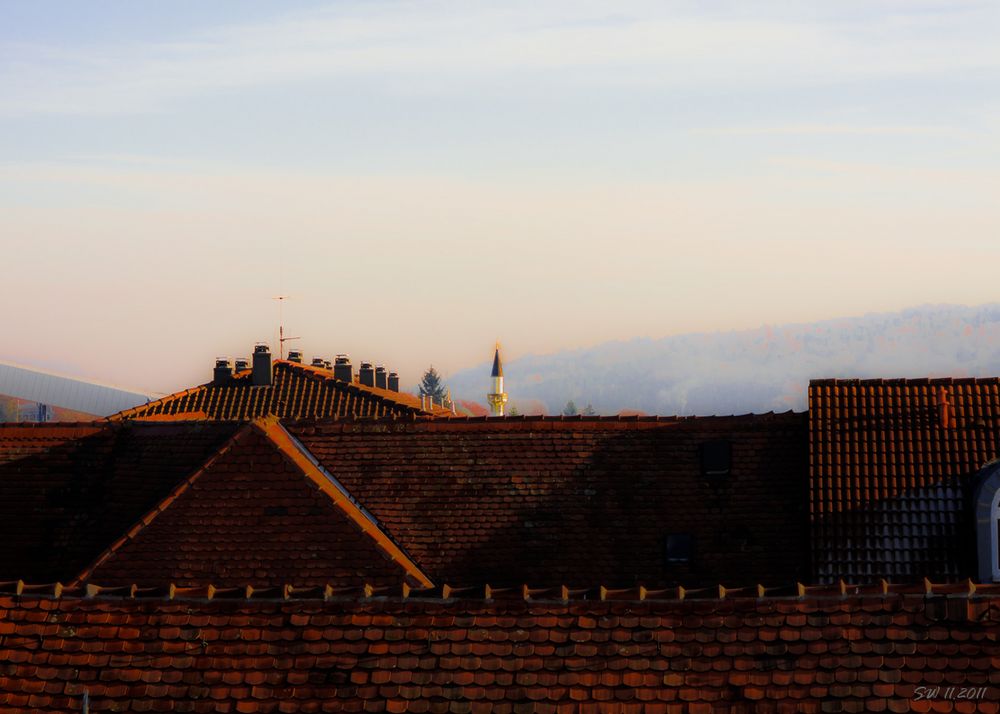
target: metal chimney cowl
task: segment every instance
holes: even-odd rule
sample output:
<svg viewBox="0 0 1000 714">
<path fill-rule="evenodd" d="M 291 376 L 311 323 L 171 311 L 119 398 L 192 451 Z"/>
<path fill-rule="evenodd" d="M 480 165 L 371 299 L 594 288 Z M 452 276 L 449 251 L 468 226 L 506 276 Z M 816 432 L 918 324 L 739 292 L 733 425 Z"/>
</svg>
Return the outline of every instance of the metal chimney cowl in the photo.
<svg viewBox="0 0 1000 714">
<path fill-rule="evenodd" d="M 233 369 L 230 359 L 221 357 L 216 359 L 213 374 L 213 386 L 223 386 L 228 384 L 232 381 Z"/>
<path fill-rule="evenodd" d="M 333 366 L 334 372 L 334 377 L 338 380 L 350 383 L 353 381 L 353 369 L 348 355 L 344 354 L 340 354 L 335 357 L 335 362 Z"/>
<path fill-rule="evenodd" d="M 268 344 L 258 343 L 254 348 L 253 356 L 252 377 L 252 382 L 253 386 L 271 386 L 272 382 L 272 368 L 271 355 Z"/>
</svg>

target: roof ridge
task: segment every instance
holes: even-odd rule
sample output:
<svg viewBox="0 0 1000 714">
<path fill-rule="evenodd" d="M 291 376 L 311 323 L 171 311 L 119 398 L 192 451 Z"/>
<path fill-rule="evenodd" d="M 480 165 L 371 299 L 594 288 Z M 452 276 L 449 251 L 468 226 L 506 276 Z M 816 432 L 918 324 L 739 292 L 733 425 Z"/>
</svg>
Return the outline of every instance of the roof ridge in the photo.
<svg viewBox="0 0 1000 714">
<path fill-rule="evenodd" d="M 415 582 L 425 587 L 431 587 L 433 582 L 401 546 L 389 535 L 381 524 L 360 503 L 340 481 L 327 471 L 302 443 L 288 432 L 275 416 L 255 420 L 249 425 L 267 439 L 328 497 L 350 519 L 360 528 L 391 561 L 398 563 Z"/>
<path fill-rule="evenodd" d="M 676 426 L 752 421 L 759 422 L 778 421 L 795 417 L 805 419 L 809 411 L 788 410 L 784 412 L 753 413 L 732 415 L 692 416 L 628 416 L 612 415 L 583 417 L 558 415 L 504 416 L 448 416 L 387 414 L 380 416 L 334 415 L 317 418 L 280 418 L 281 423 L 296 427 L 307 426 L 315 428 L 357 425 L 425 425 L 439 427 L 471 425 L 518 428 L 525 428 L 536 425 L 561 426 L 568 428 L 586 428 L 597 424 L 631 426 L 678 425 Z"/>
<path fill-rule="evenodd" d="M 809 387 L 818 386 L 916 386 L 958 384 L 1000 384 L 1000 376 L 939 377 L 923 376 L 921 377 L 888 377 L 866 378 L 817 378 L 809 380 Z"/>
<path fill-rule="evenodd" d="M 11 595 L 19 597 L 138 600 L 318 600 L 377 598 L 381 600 L 463 600 L 553 602 L 653 602 L 763 600 L 841 600 L 863 598 L 917 598 L 942 597 L 949 598 L 1000 597 L 1000 583 L 975 583 L 970 579 L 959 582 L 933 583 L 926 578 L 920 583 L 892 583 L 884 579 L 870 583 L 849 584 L 842 580 L 828 584 L 806 585 L 800 582 L 771 588 L 760 584 L 741 587 L 712 586 L 690 589 L 680 586 L 665 588 L 648 588 L 641 586 L 614 588 L 603 585 L 579 588 L 565 586 L 532 587 L 528 584 L 509 587 L 495 587 L 488 584 L 467 586 L 440 585 L 416 588 L 404 583 L 394 586 L 375 586 L 370 583 L 349 587 L 317 586 L 301 587 L 290 585 L 256 588 L 252 585 L 218 588 L 211 584 L 195 587 L 179 587 L 172 583 L 164 586 L 145 587 L 135 584 L 124 586 L 104 586 L 76 581 L 68 585 L 57 583 L 29 584 L 22 580 L 0 582 L 0 595 Z"/>
<path fill-rule="evenodd" d="M 121 536 L 110 545 L 91 563 L 86 567 L 70 581 L 70 586 L 76 586 L 84 581 L 100 566 L 127 544 L 133 540 L 144 528 L 155 520 L 157 516 L 165 510 L 185 492 L 190 488 L 193 483 L 250 431 L 250 423 L 240 428 L 220 446 L 188 477 L 175 486 L 169 493 L 147 512 Z"/>
<path fill-rule="evenodd" d="M 373 397 L 380 398 L 397 403 L 408 408 L 426 412 L 423 407 L 418 405 L 419 398 L 404 392 L 395 391 L 352 381 L 348 382 L 336 378 L 331 370 L 288 360 L 275 360 L 273 365 L 280 365 L 284 367 L 324 381 L 334 381 L 339 385 L 343 385 L 352 389 L 357 393 L 363 393 Z"/>
</svg>

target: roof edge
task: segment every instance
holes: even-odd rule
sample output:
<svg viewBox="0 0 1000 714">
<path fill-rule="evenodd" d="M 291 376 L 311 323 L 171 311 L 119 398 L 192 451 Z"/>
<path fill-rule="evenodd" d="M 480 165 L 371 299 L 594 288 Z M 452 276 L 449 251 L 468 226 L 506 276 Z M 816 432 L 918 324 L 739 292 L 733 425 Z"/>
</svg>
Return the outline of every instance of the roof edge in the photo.
<svg viewBox="0 0 1000 714">
<path fill-rule="evenodd" d="M 641 586 L 618 588 L 599 586 L 577 588 L 565 586 L 533 587 L 528 584 L 510 587 L 494 587 L 489 585 L 413 587 L 405 583 L 395 586 L 375 586 L 371 584 L 348 587 L 319 586 L 301 587 L 290 585 L 256 588 L 252 586 L 217 588 L 211 584 L 195 587 L 179 587 L 173 584 L 144 587 L 137 584 L 107 587 L 92 583 L 64 585 L 60 583 L 29 584 L 22 580 L 0 582 L 0 596 L 78 599 L 135 600 L 252 600 L 257 601 L 377 599 L 382 601 L 405 600 L 427 600 L 448 601 L 463 600 L 505 602 L 512 601 L 562 603 L 586 601 L 591 603 L 616 602 L 678 603 L 787 601 L 819 600 L 831 602 L 860 599 L 882 601 L 911 598 L 929 601 L 933 598 L 959 599 L 1000 598 L 1000 583 L 978 583 L 970 579 L 958 582 L 934 583 L 925 578 L 921 583 L 894 583 L 884 580 L 863 584 L 849 584 L 841 580 L 830 584 L 806 585 L 801 582 L 777 587 L 766 587 L 760 584 L 734 588 L 721 585 L 690 589 L 680 586 L 652 590 Z"/>
<path fill-rule="evenodd" d="M 347 488 L 321 465 L 302 443 L 288 432 L 276 417 L 267 417 L 253 421 L 251 427 L 263 435 L 344 512 L 376 545 L 390 560 L 399 564 L 413 581 L 423 587 L 433 587 L 433 582 L 416 563 L 386 532 L 378 521 L 360 505 Z"/>
</svg>

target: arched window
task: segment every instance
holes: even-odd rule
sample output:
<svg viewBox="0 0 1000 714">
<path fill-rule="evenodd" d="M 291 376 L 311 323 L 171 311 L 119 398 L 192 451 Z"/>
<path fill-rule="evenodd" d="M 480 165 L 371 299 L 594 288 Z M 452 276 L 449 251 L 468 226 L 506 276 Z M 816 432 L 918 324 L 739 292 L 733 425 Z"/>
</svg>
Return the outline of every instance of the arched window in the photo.
<svg viewBox="0 0 1000 714">
<path fill-rule="evenodd" d="M 978 577 L 980 582 L 1000 582 L 1000 460 L 994 460 L 986 465 L 977 476 L 973 504 L 976 534 Z"/>
</svg>

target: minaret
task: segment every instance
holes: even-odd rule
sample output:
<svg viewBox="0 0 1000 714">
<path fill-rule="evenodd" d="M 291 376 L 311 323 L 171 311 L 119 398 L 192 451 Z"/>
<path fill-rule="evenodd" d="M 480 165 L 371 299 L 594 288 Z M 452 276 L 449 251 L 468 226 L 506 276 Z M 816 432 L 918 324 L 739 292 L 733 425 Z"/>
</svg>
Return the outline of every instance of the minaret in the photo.
<svg viewBox="0 0 1000 714">
<path fill-rule="evenodd" d="M 487 399 L 491 409 L 492 416 L 504 416 L 505 405 L 508 399 L 508 395 L 504 392 L 503 385 L 503 371 L 499 351 L 499 342 L 497 342 L 491 376 L 492 380 L 492 392 L 487 395 Z"/>
</svg>

